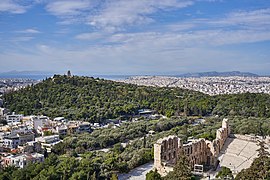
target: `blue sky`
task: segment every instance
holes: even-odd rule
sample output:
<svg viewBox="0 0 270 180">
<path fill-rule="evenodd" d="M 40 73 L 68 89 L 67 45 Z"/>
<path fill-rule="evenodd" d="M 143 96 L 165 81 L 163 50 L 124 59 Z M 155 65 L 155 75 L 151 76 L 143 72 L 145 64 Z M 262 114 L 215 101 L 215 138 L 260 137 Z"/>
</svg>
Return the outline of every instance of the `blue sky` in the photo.
<svg viewBox="0 0 270 180">
<path fill-rule="evenodd" d="M 230 71 L 234 70 L 247 71 L 263 75 L 270 74 L 270 0 L 265 0 L 0 0 L 0 56 L 1 72 L 16 70 L 21 71 L 34 71 L 65 72 L 69 69 L 73 72 L 79 74 L 179 74 L 189 72 L 218 71 Z"/>
</svg>

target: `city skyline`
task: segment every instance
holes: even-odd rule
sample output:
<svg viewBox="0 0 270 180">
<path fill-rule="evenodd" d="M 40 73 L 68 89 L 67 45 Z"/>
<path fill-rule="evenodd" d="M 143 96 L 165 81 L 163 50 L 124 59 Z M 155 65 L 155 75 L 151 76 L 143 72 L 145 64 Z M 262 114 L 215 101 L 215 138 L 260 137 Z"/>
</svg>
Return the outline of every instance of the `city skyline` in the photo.
<svg viewBox="0 0 270 180">
<path fill-rule="evenodd" d="M 1 0 L 0 5 L 0 54 L 1 72 L 14 71 L 36 71 L 65 72 L 70 69 L 73 73 L 114 74 L 179 74 L 191 72 L 226 71 L 237 71 L 250 72 L 262 75 L 269 75 L 270 61 L 270 2 L 266 0 L 257 1 L 249 0 L 244 1 L 212 0 L 144 0 L 138 1 L 132 0 L 128 1 L 124 0 L 79 0 L 75 1 L 67 0 L 28 0 L 24 1 L 8 0 Z"/>
</svg>

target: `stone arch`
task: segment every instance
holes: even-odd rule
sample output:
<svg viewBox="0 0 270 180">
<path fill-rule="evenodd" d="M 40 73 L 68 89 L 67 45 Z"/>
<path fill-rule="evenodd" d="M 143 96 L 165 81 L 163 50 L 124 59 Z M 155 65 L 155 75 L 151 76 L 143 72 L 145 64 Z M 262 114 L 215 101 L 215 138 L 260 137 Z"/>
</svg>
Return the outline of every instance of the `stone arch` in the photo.
<svg viewBox="0 0 270 180">
<path fill-rule="evenodd" d="M 174 142 L 174 146 L 172 147 L 177 148 L 178 144 L 178 139 L 175 137 L 173 141 Z"/>
</svg>

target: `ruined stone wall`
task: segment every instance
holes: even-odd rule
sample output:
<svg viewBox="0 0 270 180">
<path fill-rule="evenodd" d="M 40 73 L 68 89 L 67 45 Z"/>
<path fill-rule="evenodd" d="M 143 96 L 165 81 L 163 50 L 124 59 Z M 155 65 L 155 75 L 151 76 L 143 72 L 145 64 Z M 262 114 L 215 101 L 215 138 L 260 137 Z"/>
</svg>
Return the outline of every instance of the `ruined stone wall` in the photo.
<svg viewBox="0 0 270 180">
<path fill-rule="evenodd" d="M 176 136 L 169 136 L 158 140 L 154 145 L 154 166 L 162 176 L 166 175 L 172 168 L 175 164 L 179 156 L 179 152 L 183 150 L 186 155 L 188 156 L 191 167 L 193 168 L 195 164 L 202 164 L 210 166 L 215 166 L 217 162 L 217 157 L 221 150 L 227 138 L 230 133 L 230 129 L 227 118 L 222 121 L 222 127 L 217 130 L 216 135 L 216 140 L 210 141 L 203 139 L 191 139 L 185 144 L 182 143 L 181 139 Z"/>
<path fill-rule="evenodd" d="M 217 130 L 216 133 L 216 138 L 213 142 L 214 149 L 213 153 L 217 156 L 220 152 L 224 144 L 230 133 L 230 129 L 228 121 L 228 119 L 223 119 L 222 123 L 222 127 Z"/>
<path fill-rule="evenodd" d="M 184 151 L 184 153 L 188 156 L 191 167 L 194 167 L 195 164 L 202 164 L 206 163 L 206 153 L 205 148 L 206 150 L 206 144 L 204 139 L 193 139 L 188 142 L 188 143 L 183 145 Z"/>
<path fill-rule="evenodd" d="M 155 145 L 154 143 L 154 166 L 158 171 L 161 175 L 169 173 L 168 172 L 168 170 L 170 170 L 173 168 L 166 168 L 169 166 L 173 166 L 178 158 L 179 153 L 182 148 L 182 144 L 181 139 L 176 136 L 169 136 L 162 139 L 159 139 Z"/>
</svg>

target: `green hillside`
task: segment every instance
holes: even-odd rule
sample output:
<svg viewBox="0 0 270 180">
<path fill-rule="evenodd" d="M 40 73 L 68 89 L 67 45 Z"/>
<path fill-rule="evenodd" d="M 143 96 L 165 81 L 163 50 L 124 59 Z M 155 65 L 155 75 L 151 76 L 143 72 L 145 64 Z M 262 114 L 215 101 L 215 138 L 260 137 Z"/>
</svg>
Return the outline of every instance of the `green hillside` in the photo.
<svg viewBox="0 0 270 180">
<path fill-rule="evenodd" d="M 148 87 L 134 85 L 115 82 L 107 80 L 75 76 L 71 77 L 56 75 L 53 78 L 49 78 L 38 84 L 12 93 L 4 95 L 5 107 L 13 111 L 27 115 L 34 114 L 41 114 L 51 116 L 49 117 L 63 116 L 70 119 L 82 119 L 94 122 L 101 122 L 106 119 L 112 118 L 116 118 L 120 116 L 128 117 L 137 113 L 138 109 L 145 108 L 153 109 L 166 116 L 181 115 L 201 115 L 203 116 L 211 114 L 252 116 L 261 117 L 270 117 L 270 113 L 269 109 L 270 103 L 270 96 L 265 94 L 252 94 L 248 93 L 244 94 L 234 95 L 209 96 L 198 92 L 176 88 L 170 88 Z"/>
</svg>

